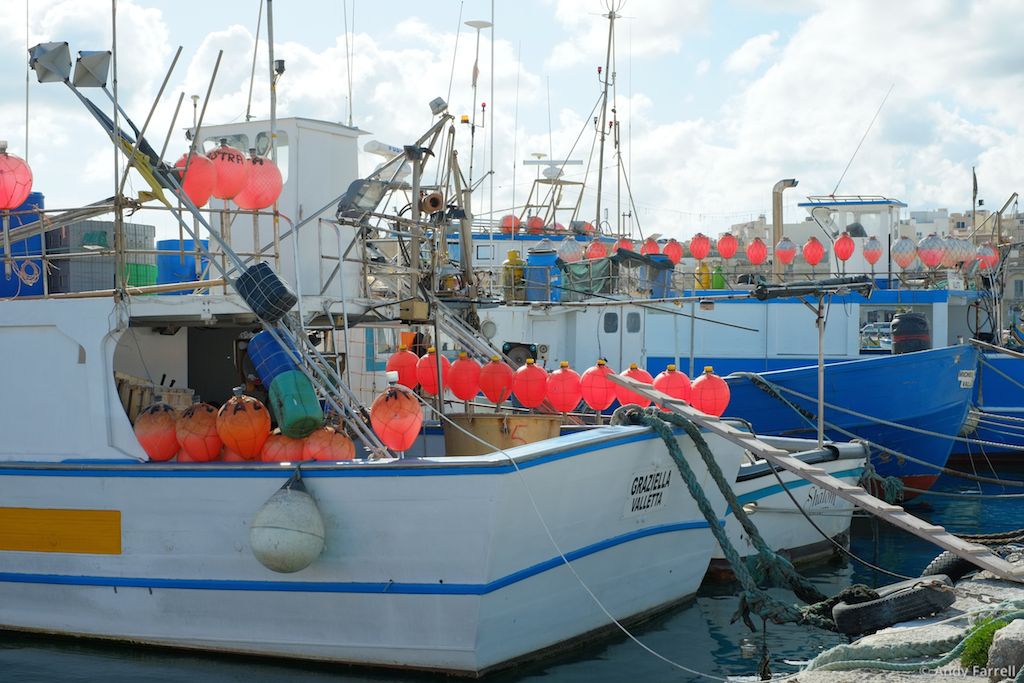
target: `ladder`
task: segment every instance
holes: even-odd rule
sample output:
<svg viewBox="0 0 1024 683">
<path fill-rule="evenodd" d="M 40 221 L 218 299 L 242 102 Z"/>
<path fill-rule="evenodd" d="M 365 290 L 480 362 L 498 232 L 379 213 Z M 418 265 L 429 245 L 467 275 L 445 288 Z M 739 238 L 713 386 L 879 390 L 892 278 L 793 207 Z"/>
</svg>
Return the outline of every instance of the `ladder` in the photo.
<svg viewBox="0 0 1024 683">
<path fill-rule="evenodd" d="M 1018 567 L 1001 558 L 983 545 L 968 542 L 947 531 L 941 526 L 931 524 L 908 513 L 900 506 L 887 503 L 873 496 L 862 487 L 844 482 L 826 473 L 822 468 L 807 464 L 783 450 L 761 441 L 755 434 L 743 431 L 720 419 L 697 410 L 684 401 L 667 395 L 642 382 L 612 373 L 609 380 L 653 401 L 671 412 L 689 419 L 707 430 L 743 447 L 772 464 L 782 468 L 825 490 L 833 492 L 838 496 L 871 514 L 891 524 L 942 548 L 1002 579 L 1024 583 L 1024 567 Z"/>
</svg>

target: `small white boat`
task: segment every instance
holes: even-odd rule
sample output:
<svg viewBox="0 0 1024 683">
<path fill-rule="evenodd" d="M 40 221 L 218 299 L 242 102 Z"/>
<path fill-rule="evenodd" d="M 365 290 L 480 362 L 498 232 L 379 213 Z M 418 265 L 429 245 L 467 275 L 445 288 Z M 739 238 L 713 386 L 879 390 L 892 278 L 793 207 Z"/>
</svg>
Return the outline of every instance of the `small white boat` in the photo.
<svg viewBox="0 0 1024 683">
<path fill-rule="evenodd" d="M 825 490 L 781 468 L 773 469 L 769 463 L 746 453 L 733 487 L 737 498 L 769 547 L 795 562 L 810 562 L 830 556 L 836 551 L 832 541 L 843 543 L 847 541 L 854 505 L 830 491 Z M 763 442 L 797 454 L 803 462 L 820 468 L 826 473 L 847 484 L 856 485 L 864 472 L 865 452 L 862 446 L 852 443 L 829 443 L 821 450 L 808 451 L 808 442 L 804 440 L 770 437 L 759 437 Z M 756 554 L 756 547 L 730 509 L 726 516 L 726 532 L 730 541 L 743 557 Z M 728 566 L 721 549 L 716 549 L 712 562 L 711 573 L 728 572 Z"/>
</svg>

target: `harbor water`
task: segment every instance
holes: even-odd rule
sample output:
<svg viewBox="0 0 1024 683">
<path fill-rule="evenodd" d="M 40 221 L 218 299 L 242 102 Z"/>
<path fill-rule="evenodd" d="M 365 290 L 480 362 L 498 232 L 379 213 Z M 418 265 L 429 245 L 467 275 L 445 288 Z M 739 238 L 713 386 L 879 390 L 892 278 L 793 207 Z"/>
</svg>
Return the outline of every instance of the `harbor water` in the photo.
<svg viewBox="0 0 1024 683">
<path fill-rule="evenodd" d="M 303 664 L 241 657 L 208 655 L 0 632 L 0 680 L 24 683 L 79 682 L 130 683 L 157 682 L 165 683 L 290 681 L 295 682 L 420 681 L 433 679 L 430 675 L 356 669 L 334 665 Z M 768 625 L 765 630 L 752 633 L 739 621 L 731 623 L 737 604 L 735 584 L 706 584 L 694 600 L 631 630 L 644 645 L 687 668 L 717 677 L 754 675 L 764 646 L 768 648 L 771 670 L 777 674 L 797 671 L 796 662 L 808 660 L 822 650 L 845 641 L 843 637 L 807 627 Z M 489 677 L 488 681 L 619 681 L 623 680 L 672 681 L 712 680 L 673 667 L 653 656 L 623 635 L 614 639 L 573 651 L 565 656 Z M 943 475 L 933 490 L 956 496 L 925 495 L 911 502 L 907 508 L 918 516 L 961 533 L 997 532 L 1024 527 L 1024 505 L 1012 498 L 984 498 L 980 495 L 1018 493 L 1023 490 L 973 482 Z M 939 551 L 924 542 L 885 525 L 857 517 L 852 528 L 852 551 L 858 556 L 900 574 L 916 576 Z M 880 585 L 895 581 L 857 563 L 836 560 L 804 571 L 823 593 L 832 594 L 853 583 Z M 996 467 L 1000 478 L 1024 480 L 1024 468 Z M 775 590 L 777 598 L 792 601 L 792 596 Z M 979 474 L 993 474 L 984 467 L 978 465 Z"/>
</svg>

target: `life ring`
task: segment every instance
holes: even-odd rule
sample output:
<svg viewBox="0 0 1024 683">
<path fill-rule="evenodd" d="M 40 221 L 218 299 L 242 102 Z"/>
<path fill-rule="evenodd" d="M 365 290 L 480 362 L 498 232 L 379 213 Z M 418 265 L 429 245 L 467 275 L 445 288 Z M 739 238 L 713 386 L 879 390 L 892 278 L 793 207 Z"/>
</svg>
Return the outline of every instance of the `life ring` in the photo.
<svg viewBox="0 0 1024 683">
<path fill-rule="evenodd" d="M 833 606 L 832 615 L 838 632 L 849 635 L 869 634 L 897 623 L 931 615 L 951 605 L 955 600 L 950 578 L 944 575 L 933 575 L 887 585 L 878 589 L 878 599 L 852 604 L 841 602 Z"/>
</svg>

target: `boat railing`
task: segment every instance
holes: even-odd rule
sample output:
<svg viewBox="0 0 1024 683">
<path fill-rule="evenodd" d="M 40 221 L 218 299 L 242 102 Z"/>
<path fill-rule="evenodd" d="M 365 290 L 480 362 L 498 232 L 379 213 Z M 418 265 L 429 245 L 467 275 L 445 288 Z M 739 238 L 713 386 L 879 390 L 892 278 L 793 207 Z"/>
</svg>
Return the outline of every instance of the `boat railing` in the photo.
<svg viewBox="0 0 1024 683">
<path fill-rule="evenodd" d="M 204 293 L 218 290 L 226 294 L 230 289 L 227 279 L 212 276 L 210 258 L 218 258 L 230 273 L 231 265 L 218 245 L 210 245 L 208 257 L 194 240 L 187 239 L 180 228 L 167 239 L 158 239 L 156 226 L 139 220 L 142 211 L 168 213 L 167 207 L 146 206 L 133 202 L 129 208 L 133 210 L 132 221 L 116 221 L 113 201 L 107 201 L 76 209 L 34 209 L 6 212 L 2 252 L 3 273 L 0 288 L 6 298 L 69 298 L 107 296 L 119 290 L 133 294 Z M 213 211 L 226 242 L 247 262 L 267 261 L 280 268 L 281 242 L 276 213 L 267 211 L 218 211 Z M 231 240 L 232 229 L 249 231 L 246 221 L 252 219 L 252 241 Z M 272 236 L 263 237 L 265 221 L 273 224 Z"/>
</svg>

